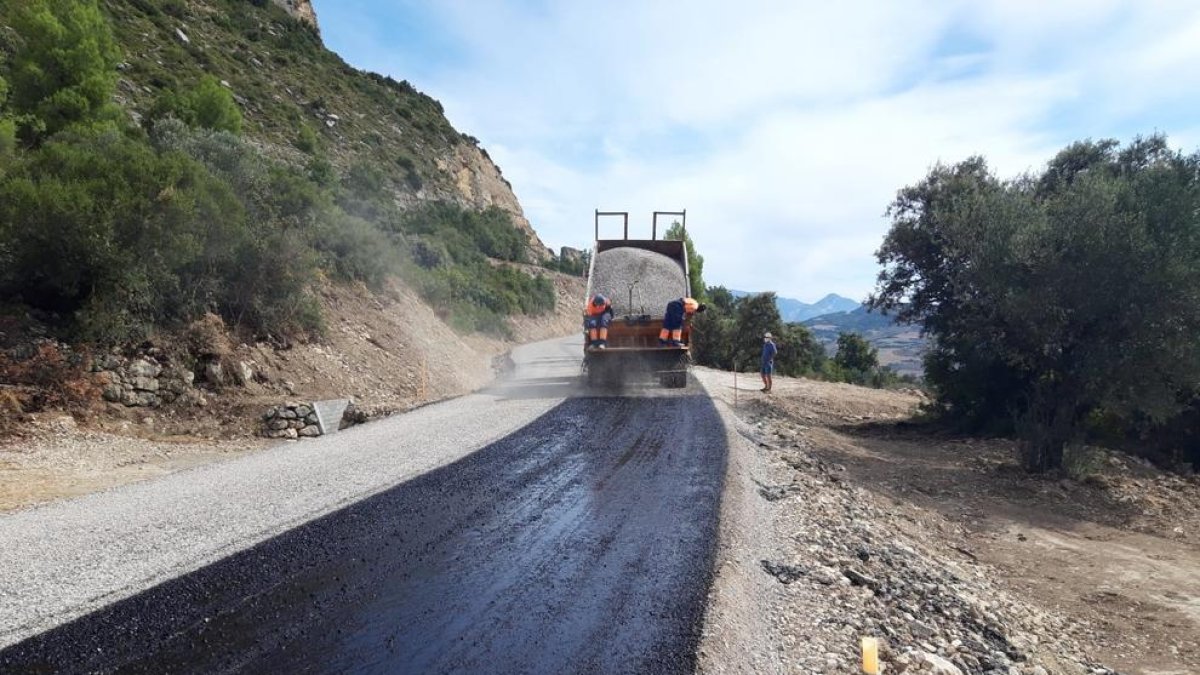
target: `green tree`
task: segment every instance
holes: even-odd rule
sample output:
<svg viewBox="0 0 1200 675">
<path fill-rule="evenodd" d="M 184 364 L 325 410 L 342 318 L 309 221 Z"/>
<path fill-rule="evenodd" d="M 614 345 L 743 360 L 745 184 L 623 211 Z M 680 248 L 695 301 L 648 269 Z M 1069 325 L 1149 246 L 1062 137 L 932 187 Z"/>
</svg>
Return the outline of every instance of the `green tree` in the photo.
<svg viewBox="0 0 1200 675">
<path fill-rule="evenodd" d="M 837 341 L 837 350 L 834 359 L 838 366 L 847 371 L 866 374 L 878 367 L 878 352 L 860 335 L 856 333 L 844 332 L 839 334 Z"/>
<path fill-rule="evenodd" d="M 978 426 L 1008 422 L 1020 435 L 1027 465 L 1032 471 L 1061 468 L 1066 446 L 1085 438 L 1089 421 L 1099 414 L 1126 419 L 1143 418 L 1163 424 L 1186 407 L 1189 399 L 1181 394 L 1200 379 L 1200 302 L 1200 157 L 1171 151 L 1162 137 L 1138 139 L 1123 148 L 1113 141 L 1075 143 L 1062 151 L 1041 174 L 1005 182 L 993 177 L 980 157 L 950 167 L 936 166 L 920 184 L 901 190 L 889 211 L 894 223 L 877 256 L 884 266 L 872 306 L 896 311 L 901 319 L 920 321 L 933 340 L 925 374 L 945 415 Z"/>
<path fill-rule="evenodd" d="M 736 303 L 734 297 L 726 288 L 720 286 L 707 288 L 708 307 L 707 311 L 696 315 L 692 320 L 692 335 L 691 354 L 697 364 L 728 370 L 734 369 L 733 355 L 736 330 Z"/>
<path fill-rule="evenodd" d="M 149 146 L 110 132 L 99 135 L 62 134 L 26 156 L 0 183 L 0 222 L 7 224 L 0 236 L 0 249 L 7 249 L 11 256 L 0 278 L 0 294 L 41 310 L 62 314 L 86 337 L 117 340 L 136 335 L 159 320 L 176 318 L 197 307 L 184 299 L 184 293 L 200 304 L 213 288 L 207 282 L 189 286 L 180 275 L 193 264 L 207 237 L 219 237 L 242 221 L 233 193 L 181 156 L 158 156 Z"/>
<path fill-rule="evenodd" d="M 677 221 L 669 227 L 664 235 L 664 239 L 671 240 L 684 240 L 688 263 L 689 281 L 690 290 L 693 297 L 702 302 L 706 301 L 706 287 L 703 277 L 704 258 L 696 252 L 695 247 L 689 234 L 685 232 L 683 225 Z"/>
<path fill-rule="evenodd" d="M 775 292 L 767 292 L 744 297 L 737 301 L 735 332 L 732 338 L 732 354 L 734 362 L 739 369 L 757 368 L 761 355 L 764 333 L 770 332 L 778 338 L 782 337 L 784 325 L 777 308 Z M 783 344 L 777 359 L 782 369 L 787 357 L 783 352 Z"/>
<path fill-rule="evenodd" d="M 776 338 L 779 351 L 776 360 L 777 369 L 780 374 L 794 377 L 822 373 L 826 359 L 824 348 L 808 328 L 798 323 L 789 323 L 784 325 Z"/>
<path fill-rule="evenodd" d="M 12 106 L 20 121 L 22 138 L 31 144 L 75 124 L 115 118 L 117 113 L 111 101 L 116 81 L 116 66 L 120 59 L 120 53 L 109 25 L 95 0 L 23 0 L 12 18 L 12 25 L 22 41 L 11 63 Z"/>
</svg>

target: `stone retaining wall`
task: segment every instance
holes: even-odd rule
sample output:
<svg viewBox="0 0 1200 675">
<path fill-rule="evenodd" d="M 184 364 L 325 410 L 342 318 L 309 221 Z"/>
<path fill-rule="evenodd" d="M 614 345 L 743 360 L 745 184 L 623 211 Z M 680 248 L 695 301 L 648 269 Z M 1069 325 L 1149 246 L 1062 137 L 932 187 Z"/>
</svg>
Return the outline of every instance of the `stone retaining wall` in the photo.
<svg viewBox="0 0 1200 675">
<path fill-rule="evenodd" d="M 316 437 L 322 435 L 315 410 L 308 404 L 292 402 L 288 402 L 269 408 L 263 416 L 264 428 L 263 435 L 269 438 L 282 439 L 294 439 L 302 437 Z"/>
<path fill-rule="evenodd" d="M 206 403 L 203 394 L 194 388 L 195 375 L 191 370 L 177 364 L 161 363 L 150 355 L 130 359 L 109 354 L 97 357 L 93 362 L 91 370 L 96 373 L 101 385 L 103 399 L 131 407 L 157 407 L 165 403 L 179 402 L 202 405 Z"/>
</svg>

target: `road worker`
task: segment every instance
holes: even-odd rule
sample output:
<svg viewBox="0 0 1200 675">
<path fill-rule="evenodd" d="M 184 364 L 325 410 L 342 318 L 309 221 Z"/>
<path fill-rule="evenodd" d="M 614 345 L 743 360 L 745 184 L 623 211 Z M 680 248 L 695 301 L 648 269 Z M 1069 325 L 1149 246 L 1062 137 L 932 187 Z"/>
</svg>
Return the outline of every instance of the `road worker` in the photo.
<svg viewBox="0 0 1200 675">
<path fill-rule="evenodd" d="M 610 301 L 604 296 L 596 293 L 589 301 L 586 308 L 585 326 L 588 332 L 588 348 L 605 349 L 607 346 L 608 331 L 612 320 L 613 312 Z"/>
<path fill-rule="evenodd" d="M 773 385 L 774 362 L 778 351 L 772 333 L 766 332 L 763 337 L 763 345 L 761 357 L 760 372 L 764 387 L 760 390 L 765 393 L 770 393 Z"/>
<path fill-rule="evenodd" d="M 692 298 L 686 297 L 670 301 L 667 305 L 663 321 L 663 326 L 660 332 L 659 342 L 661 346 L 667 346 L 678 347 L 683 345 L 682 335 L 685 319 L 692 317 L 694 314 L 705 311 L 706 306 Z"/>
</svg>

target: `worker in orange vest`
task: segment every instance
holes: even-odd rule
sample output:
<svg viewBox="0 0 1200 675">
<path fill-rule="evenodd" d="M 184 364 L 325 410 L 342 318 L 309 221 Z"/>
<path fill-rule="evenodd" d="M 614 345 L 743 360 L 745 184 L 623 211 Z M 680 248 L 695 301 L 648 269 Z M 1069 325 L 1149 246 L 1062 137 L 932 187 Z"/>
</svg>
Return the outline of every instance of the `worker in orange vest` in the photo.
<svg viewBox="0 0 1200 675">
<path fill-rule="evenodd" d="M 596 294 L 590 300 L 586 308 L 585 326 L 588 331 L 588 348 L 606 349 L 608 332 L 613 316 L 613 310 L 610 302 L 604 295 Z"/>
<path fill-rule="evenodd" d="M 678 347 L 683 345 L 682 335 L 685 319 L 691 317 L 697 313 L 705 311 L 706 306 L 692 298 L 686 297 L 670 301 L 667 305 L 659 340 L 660 346 L 669 346 Z"/>
</svg>

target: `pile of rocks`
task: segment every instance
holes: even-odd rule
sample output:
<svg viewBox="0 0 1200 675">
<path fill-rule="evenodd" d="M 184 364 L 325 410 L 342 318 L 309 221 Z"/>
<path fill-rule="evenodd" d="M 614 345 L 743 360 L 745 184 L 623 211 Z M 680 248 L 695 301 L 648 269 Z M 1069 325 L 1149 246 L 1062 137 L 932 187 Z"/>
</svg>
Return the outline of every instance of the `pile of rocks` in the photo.
<svg viewBox="0 0 1200 675">
<path fill-rule="evenodd" d="M 194 389 L 194 373 L 178 364 L 162 363 L 150 356 L 143 356 L 131 359 L 107 353 L 94 359 L 91 370 L 96 373 L 102 388 L 102 395 L 105 400 L 131 407 L 157 407 L 165 403 L 182 402 L 204 405 L 204 396 Z"/>
<path fill-rule="evenodd" d="M 306 403 L 287 402 L 270 408 L 262 416 L 264 424 L 263 435 L 268 438 L 279 439 L 294 439 L 302 437 L 317 437 L 322 435 L 317 414 L 312 406 Z"/>
<path fill-rule="evenodd" d="M 600 253 L 596 256 L 589 291 L 593 294 L 599 293 L 608 297 L 617 316 L 646 314 L 661 316 L 668 302 L 688 294 L 688 281 L 681 265 L 670 257 L 650 251 L 633 248 L 615 248 Z"/>
</svg>

